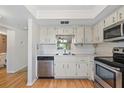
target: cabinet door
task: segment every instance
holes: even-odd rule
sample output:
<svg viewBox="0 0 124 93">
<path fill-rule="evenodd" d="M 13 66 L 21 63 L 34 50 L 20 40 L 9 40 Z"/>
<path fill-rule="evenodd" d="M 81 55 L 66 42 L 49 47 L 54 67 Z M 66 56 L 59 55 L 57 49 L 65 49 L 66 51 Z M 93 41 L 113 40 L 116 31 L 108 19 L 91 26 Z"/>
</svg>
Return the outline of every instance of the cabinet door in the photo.
<svg viewBox="0 0 124 93">
<path fill-rule="evenodd" d="M 108 17 L 104 19 L 104 28 L 108 26 L 109 26 L 110 22 L 110 17 L 108 15 Z"/>
<path fill-rule="evenodd" d="M 95 74 L 94 62 L 92 61 L 91 60 L 88 64 L 88 76 L 90 80 L 94 80 L 94 72 Z"/>
<path fill-rule="evenodd" d="M 54 67 L 54 71 L 55 77 L 59 76 L 58 77 L 62 76 L 66 76 L 66 73 L 67 65 L 63 63 L 55 63 Z"/>
<path fill-rule="evenodd" d="M 64 29 L 62 28 L 56 28 L 57 30 L 57 35 L 63 35 L 64 31 Z"/>
<path fill-rule="evenodd" d="M 98 32 L 98 25 L 96 24 L 93 28 L 93 43 L 98 43 L 99 38 L 98 35 L 99 35 Z"/>
<path fill-rule="evenodd" d="M 77 76 L 86 77 L 88 76 L 88 63 L 84 62 L 80 63 L 77 63 L 76 68 L 77 66 Z"/>
<path fill-rule="evenodd" d="M 124 7 L 121 7 L 118 11 L 118 16 L 117 14 L 118 18 L 118 21 L 120 21 L 124 20 Z"/>
<path fill-rule="evenodd" d="M 75 34 L 74 39 L 74 43 L 84 43 L 84 27 L 77 27 L 74 32 L 74 36 Z"/>
<path fill-rule="evenodd" d="M 110 26 L 111 25 L 116 23 L 117 21 L 117 12 L 112 13 L 109 17 L 110 19 L 108 20 L 110 20 L 108 25 Z"/>
<path fill-rule="evenodd" d="M 40 31 L 40 43 L 43 44 L 47 43 L 48 42 L 47 37 L 47 28 L 42 28 Z"/>
<path fill-rule="evenodd" d="M 71 77 L 76 76 L 76 67 L 75 63 L 67 63 L 66 66 L 67 66 L 66 71 L 66 76 L 67 76 Z"/>
<path fill-rule="evenodd" d="M 49 44 L 56 44 L 57 42 L 56 36 L 57 32 L 56 28 L 48 28 L 48 33 L 47 31 L 48 35 L 47 36 Z"/>
<path fill-rule="evenodd" d="M 85 26 L 85 36 L 84 34 L 85 38 L 85 43 L 92 43 L 93 42 L 92 31 L 91 27 Z"/>
<path fill-rule="evenodd" d="M 104 35 L 103 30 L 103 21 L 99 22 L 97 27 L 98 29 L 98 33 L 97 31 L 98 35 L 98 43 L 102 43 L 103 41 L 103 33 Z"/>
<path fill-rule="evenodd" d="M 66 35 L 73 35 L 73 29 L 71 28 L 64 28 L 63 30 L 63 34 Z"/>
</svg>

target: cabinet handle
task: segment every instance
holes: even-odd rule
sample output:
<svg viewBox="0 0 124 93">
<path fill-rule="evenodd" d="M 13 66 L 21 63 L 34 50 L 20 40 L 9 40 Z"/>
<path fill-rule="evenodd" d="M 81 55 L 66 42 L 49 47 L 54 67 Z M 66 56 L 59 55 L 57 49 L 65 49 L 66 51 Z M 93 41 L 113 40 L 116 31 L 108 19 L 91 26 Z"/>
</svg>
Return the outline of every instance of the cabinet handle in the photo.
<svg viewBox="0 0 124 93">
<path fill-rule="evenodd" d="M 115 17 L 113 17 L 113 22 L 115 22 Z"/>
<path fill-rule="evenodd" d="M 120 19 L 122 19 L 122 13 L 120 13 L 119 16 Z"/>
</svg>

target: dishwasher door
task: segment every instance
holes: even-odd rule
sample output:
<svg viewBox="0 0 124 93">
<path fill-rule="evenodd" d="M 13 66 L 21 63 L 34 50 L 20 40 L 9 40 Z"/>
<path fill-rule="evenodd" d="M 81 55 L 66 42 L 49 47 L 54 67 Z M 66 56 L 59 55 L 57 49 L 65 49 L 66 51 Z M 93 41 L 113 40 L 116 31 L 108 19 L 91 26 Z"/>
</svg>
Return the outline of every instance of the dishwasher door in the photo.
<svg viewBox="0 0 124 93">
<path fill-rule="evenodd" d="M 38 60 L 38 77 L 54 77 L 54 70 L 53 65 L 54 61 L 52 60 Z"/>
</svg>

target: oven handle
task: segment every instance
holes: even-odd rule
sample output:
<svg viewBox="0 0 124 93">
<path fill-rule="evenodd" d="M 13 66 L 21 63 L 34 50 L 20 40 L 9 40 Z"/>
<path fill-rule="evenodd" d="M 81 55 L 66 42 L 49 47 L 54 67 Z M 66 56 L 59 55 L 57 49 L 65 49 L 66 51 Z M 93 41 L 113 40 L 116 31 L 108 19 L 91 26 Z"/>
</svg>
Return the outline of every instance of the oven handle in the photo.
<svg viewBox="0 0 124 93">
<path fill-rule="evenodd" d="M 95 60 L 95 64 L 101 65 L 102 66 L 108 69 L 117 73 L 118 72 L 120 72 L 120 68 L 118 68 L 106 65 L 106 64 L 96 61 Z"/>
</svg>

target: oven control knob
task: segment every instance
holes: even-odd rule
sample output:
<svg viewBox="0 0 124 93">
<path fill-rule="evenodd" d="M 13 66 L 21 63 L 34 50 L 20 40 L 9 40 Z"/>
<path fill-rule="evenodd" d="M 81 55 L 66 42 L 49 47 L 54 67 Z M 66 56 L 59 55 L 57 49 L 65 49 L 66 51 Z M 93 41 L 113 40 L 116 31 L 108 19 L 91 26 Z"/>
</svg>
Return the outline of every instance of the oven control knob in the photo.
<svg viewBox="0 0 124 93">
<path fill-rule="evenodd" d="M 116 49 L 115 47 L 114 51 L 118 50 Z"/>
<path fill-rule="evenodd" d="M 118 47 L 116 50 L 117 51 L 119 51 Z"/>
</svg>

